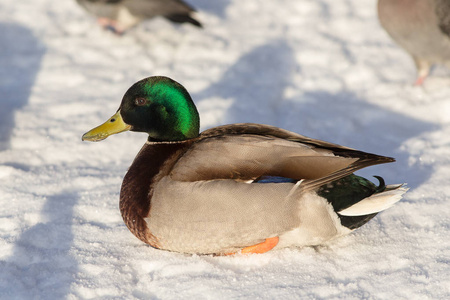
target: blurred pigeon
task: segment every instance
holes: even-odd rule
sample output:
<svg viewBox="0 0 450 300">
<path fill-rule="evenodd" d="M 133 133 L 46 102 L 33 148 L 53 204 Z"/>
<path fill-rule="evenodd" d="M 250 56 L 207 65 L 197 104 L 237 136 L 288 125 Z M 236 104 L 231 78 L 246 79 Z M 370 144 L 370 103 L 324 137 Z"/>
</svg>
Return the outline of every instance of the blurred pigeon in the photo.
<svg viewBox="0 0 450 300">
<path fill-rule="evenodd" d="M 90 13 L 98 17 L 98 22 L 105 28 L 109 29 L 118 34 L 121 34 L 141 21 L 160 15 L 173 22 L 180 23 L 190 23 L 198 27 L 202 27 L 201 23 L 191 17 L 191 13 L 195 11 L 193 8 L 181 0 L 77 0 L 78 3 Z"/>
<path fill-rule="evenodd" d="M 415 84 L 420 86 L 428 75 L 433 64 L 442 63 L 450 67 L 450 0 L 378 0 L 378 16 L 382 26 L 392 38 L 412 56 L 418 71 L 418 77 Z"/>
</svg>

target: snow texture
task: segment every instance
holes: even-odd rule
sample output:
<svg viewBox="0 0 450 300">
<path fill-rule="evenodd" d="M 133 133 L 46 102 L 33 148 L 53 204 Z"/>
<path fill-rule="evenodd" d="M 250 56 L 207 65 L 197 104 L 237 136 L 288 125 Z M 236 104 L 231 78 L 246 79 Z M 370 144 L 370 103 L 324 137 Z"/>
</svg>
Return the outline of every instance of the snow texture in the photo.
<svg viewBox="0 0 450 300">
<path fill-rule="evenodd" d="M 376 0 L 276 0 L 190 0 L 204 26 L 203 30 L 187 25 L 174 25 L 161 18 L 149 20 L 120 37 L 104 30 L 72 0 L 1 0 L 0 9 L 0 299 L 446 299 L 450 299 L 450 71 L 438 66 L 423 87 L 413 86 L 415 71 L 412 59 L 387 36 L 376 19 Z M 407 182 L 410 189 L 404 199 L 350 235 L 336 240 L 323 247 L 279 250 L 260 255 L 228 257 L 194 256 L 156 250 L 140 242 L 125 227 L 118 208 L 119 190 L 123 176 L 146 138 L 145 134 L 123 133 L 99 143 L 81 142 L 81 134 L 105 121 L 115 112 L 126 89 L 138 80 L 151 75 L 166 75 L 182 83 L 190 92 L 201 113 L 202 130 L 225 123 L 254 122 L 274 125 L 312 137 L 396 158 L 396 163 L 364 169 L 357 174 L 365 176 L 380 175 L 390 184 Z"/>
</svg>

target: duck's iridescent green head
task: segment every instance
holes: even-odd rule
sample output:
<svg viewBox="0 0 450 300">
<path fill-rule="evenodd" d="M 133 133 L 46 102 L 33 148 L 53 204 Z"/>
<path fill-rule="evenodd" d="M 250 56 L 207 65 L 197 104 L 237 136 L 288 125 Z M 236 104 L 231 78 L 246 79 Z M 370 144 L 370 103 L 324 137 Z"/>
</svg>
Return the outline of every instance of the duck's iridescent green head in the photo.
<svg viewBox="0 0 450 300">
<path fill-rule="evenodd" d="M 142 132 L 147 132 L 149 135 L 149 140 L 160 141 L 179 141 L 194 138 L 199 135 L 199 116 L 196 108 L 188 92 L 183 86 L 169 78 L 160 76 L 149 77 L 138 82 L 131 86 L 125 94 L 117 113 L 106 122 L 83 135 L 83 140 L 98 141 L 104 139 L 110 135 L 128 130 Z"/>
</svg>

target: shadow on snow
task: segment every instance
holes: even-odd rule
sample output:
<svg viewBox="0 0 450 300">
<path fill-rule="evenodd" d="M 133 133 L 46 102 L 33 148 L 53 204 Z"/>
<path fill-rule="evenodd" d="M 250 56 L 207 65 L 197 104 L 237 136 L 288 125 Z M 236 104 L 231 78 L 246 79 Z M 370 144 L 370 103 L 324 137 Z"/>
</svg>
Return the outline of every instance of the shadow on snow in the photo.
<svg viewBox="0 0 450 300">
<path fill-rule="evenodd" d="M 430 131 L 438 130 L 440 126 L 392 111 L 388 108 L 369 103 L 348 90 L 342 90 L 336 93 L 324 91 L 303 92 L 289 98 L 285 96 L 285 91 L 292 84 L 293 72 L 301 72 L 296 62 L 290 46 L 283 40 L 276 40 L 267 44 L 257 47 L 237 60 L 235 64 L 228 69 L 218 81 L 199 93 L 193 95 L 194 99 L 202 100 L 211 96 L 233 100 L 223 120 L 224 124 L 230 123 L 251 122 L 274 125 L 315 138 L 382 155 L 396 157 L 396 164 L 376 166 L 359 171 L 361 175 L 369 178 L 373 175 L 380 175 L 386 178 L 386 183 L 408 183 L 409 187 L 414 188 L 428 180 L 432 172 L 432 167 L 428 166 L 412 165 L 408 164 L 409 154 L 401 149 L 402 144 L 409 139 Z"/>
<path fill-rule="evenodd" d="M 0 262 L 3 276 L 8 276 L 0 279 L 0 292 L 7 299 L 33 299 L 37 297 L 44 299 L 64 299 L 69 294 L 71 285 L 77 272 L 77 262 L 70 252 L 73 242 L 72 224 L 73 216 L 73 207 L 77 204 L 78 194 L 73 192 L 65 192 L 48 197 L 41 212 L 42 222 L 33 226 L 22 233 L 15 244 L 12 254 L 7 261 Z"/>
<path fill-rule="evenodd" d="M 44 54 L 45 50 L 44 46 L 35 38 L 30 30 L 17 24 L 7 23 L 0 23 L 0 84 L 0 151 L 10 148 L 10 137 L 15 124 L 14 116 L 16 111 L 25 106 L 28 102 L 31 90 L 40 67 L 41 60 Z"/>
</svg>

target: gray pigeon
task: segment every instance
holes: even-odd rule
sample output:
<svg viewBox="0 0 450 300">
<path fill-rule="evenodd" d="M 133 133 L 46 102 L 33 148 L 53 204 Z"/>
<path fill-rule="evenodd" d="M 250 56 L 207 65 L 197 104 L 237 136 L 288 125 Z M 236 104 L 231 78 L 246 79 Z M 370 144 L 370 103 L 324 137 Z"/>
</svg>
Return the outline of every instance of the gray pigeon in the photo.
<svg viewBox="0 0 450 300">
<path fill-rule="evenodd" d="M 382 26 L 392 38 L 396 42 L 408 52 L 412 57 L 415 63 L 418 73 L 418 77 L 415 83 L 417 85 L 421 85 L 429 74 L 431 66 L 439 63 L 444 64 L 450 67 L 450 0 L 378 0 L 378 16 Z"/>
<path fill-rule="evenodd" d="M 196 10 L 181 0 L 76 0 L 80 5 L 90 13 L 98 17 L 98 22 L 104 27 L 111 30 L 117 34 L 121 34 L 141 21 L 158 16 L 162 16 L 173 22 L 180 23 L 190 23 L 198 27 L 202 27 L 201 23 L 194 19 L 190 14 Z"/>
</svg>

